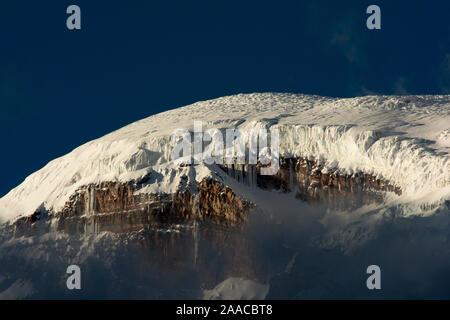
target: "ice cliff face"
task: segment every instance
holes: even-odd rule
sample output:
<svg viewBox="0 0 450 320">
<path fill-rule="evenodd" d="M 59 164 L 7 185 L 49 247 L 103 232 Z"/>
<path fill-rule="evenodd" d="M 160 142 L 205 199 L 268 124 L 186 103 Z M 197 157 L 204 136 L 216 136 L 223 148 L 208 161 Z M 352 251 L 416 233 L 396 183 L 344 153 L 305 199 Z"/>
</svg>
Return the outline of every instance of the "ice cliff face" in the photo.
<svg viewBox="0 0 450 320">
<path fill-rule="evenodd" d="M 169 136 L 177 129 L 193 130 L 194 121 L 203 121 L 204 130 L 211 128 L 223 129 L 228 128 L 248 129 L 278 127 L 280 134 L 280 154 L 283 158 L 316 163 L 321 175 L 311 168 L 299 172 L 311 176 L 305 189 L 319 185 L 322 190 L 334 185 L 340 190 L 339 177 L 343 177 L 343 188 L 347 180 L 359 181 L 360 177 L 371 177 L 362 184 L 380 191 L 392 191 L 384 202 L 404 208 L 404 214 L 430 214 L 436 206 L 447 205 L 450 196 L 449 150 L 450 146 L 450 96 L 371 96 L 347 99 L 340 99 L 303 95 L 266 93 L 230 96 L 197 103 L 148 117 L 79 147 L 63 157 L 53 160 L 40 170 L 32 174 L 0 200 L 0 222 L 11 221 L 24 216 L 47 214 L 69 214 L 67 210 L 83 215 L 95 199 L 102 210 L 109 212 L 122 208 L 116 202 L 143 200 L 133 210 L 159 195 L 173 197 L 177 194 L 187 194 L 194 199 L 201 191 L 203 181 L 218 181 L 224 188 L 228 187 L 240 202 L 228 205 L 243 208 L 254 184 L 239 186 L 217 166 L 202 164 L 182 167 L 169 158 L 173 147 Z M 109 187 L 127 188 L 144 179 L 145 183 L 134 189 L 129 189 L 127 199 L 114 200 L 114 191 Z M 202 198 L 211 212 L 220 211 L 215 199 Z M 291 179 L 281 170 L 278 176 L 288 186 Z M 256 177 L 256 171 L 247 171 L 246 176 Z M 304 176 L 296 182 L 306 183 Z M 98 190 L 89 197 L 90 190 Z"/>
</svg>

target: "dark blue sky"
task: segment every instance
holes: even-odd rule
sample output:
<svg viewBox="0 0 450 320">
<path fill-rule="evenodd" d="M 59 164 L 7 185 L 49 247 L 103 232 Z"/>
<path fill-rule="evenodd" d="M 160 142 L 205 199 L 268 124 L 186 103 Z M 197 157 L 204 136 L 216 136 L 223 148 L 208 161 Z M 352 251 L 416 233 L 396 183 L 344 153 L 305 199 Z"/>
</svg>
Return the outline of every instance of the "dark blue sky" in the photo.
<svg viewBox="0 0 450 320">
<path fill-rule="evenodd" d="M 70 151 L 79 145 L 137 120 L 162 111 L 198 101 L 231 94 L 270 91 L 303 93 L 343 97 L 371 94 L 437 94 L 450 92 L 450 1 L 317 1 L 144 1 L 18 0 L 0 3 L 0 131 L 2 143 L 0 194 L 4 194 L 49 161 Z M 66 27 L 66 7 L 72 4 L 80 5 L 82 14 L 82 31 L 69 31 Z M 366 7 L 374 3 L 381 7 L 382 29 L 371 31 L 366 28 Z"/>
</svg>

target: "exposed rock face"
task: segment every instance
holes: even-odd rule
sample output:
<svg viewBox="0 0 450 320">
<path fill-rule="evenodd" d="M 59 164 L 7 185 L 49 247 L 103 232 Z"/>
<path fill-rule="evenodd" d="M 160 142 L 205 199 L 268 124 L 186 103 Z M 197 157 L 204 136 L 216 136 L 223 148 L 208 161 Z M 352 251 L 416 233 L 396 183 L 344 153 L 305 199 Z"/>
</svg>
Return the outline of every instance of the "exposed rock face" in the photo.
<svg viewBox="0 0 450 320">
<path fill-rule="evenodd" d="M 33 229 L 34 225 L 34 223 L 42 219 L 47 216 L 45 210 L 42 209 L 44 208 L 38 208 L 34 213 L 28 216 L 20 218 L 14 222 L 13 226 L 13 230 L 8 226 L 7 225 L 5 231 L 8 232 L 18 233 L 20 235 L 25 234 L 29 232 Z M 45 231 L 49 231 L 47 230 L 42 230 Z"/>
<path fill-rule="evenodd" d="M 261 164 L 255 165 L 225 165 L 221 167 L 227 174 L 248 185 L 256 185 L 261 188 L 269 190 L 279 190 L 285 192 L 296 192 L 296 196 L 302 200 L 314 204 L 325 204 L 338 210 L 351 209 L 365 204 L 376 203 L 383 201 L 383 192 L 393 192 L 398 195 L 401 195 L 401 189 L 387 181 L 378 178 L 373 175 L 361 172 L 358 172 L 352 175 L 342 174 L 337 171 L 331 172 L 326 172 L 320 162 L 299 157 L 300 158 L 280 158 L 280 170 L 274 175 L 260 175 Z"/>
<path fill-rule="evenodd" d="M 146 178 L 139 181 L 131 181 L 126 183 L 116 182 L 105 182 L 95 185 L 89 185 L 79 188 L 70 198 L 62 210 L 54 215 L 54 228 L 59 231 L 74 232 L 78 233 L 108 231 L 121 232 L 139 229 L 145 227 L 162 227 L 195 220 L 227 226 L 237 226 L 242 225 L 250 208 L 251 204 L 238 198 L 231 189 L 212 179 L 205 179 L 197 184 L 197 193 L 191 194 L 187 189 L 173 194 L 153 194 L 136 192 L 145 184 Z M 31 216 L 18 220 L 15 225 L 18 232 L 26 232 L 35 221 L 40 220 L 42 212 L 36 212 Z"/>
<path fill-rule="evenodd" d="M 157 194 L 138 192 L 150 178 L 147 176 L 137 181 L 123 182 L 105 182 L 83 186 L 72 195 L 62 210 L 54 215 L 53 228 L 60 231 L 81 233 L 106 231 L 123 232 L 140 229 L 146 227 L 164 228 L 172 225 L 195 221 L 206 222 L 224 226 L 242 226 L 251 207 L 249 203 L 241 199 L 229 188 L 210 178 L 196 184 L 197 192 L 191 193 L 188 188 L 173 194 Z M 260 175 L 261 165 L 242 165 L 234 164 L 220 166 L 224 171 L 241 183 L 269 190 L 279 190 L 285 192 L 295 192 L 299 199 L 314 204 L 324 204 L 340 210 L 348 210 L 366 204 L 382 202 L 384 194 L 379 191 L 401 194 L 401 189 L 370 174 L 358 172 L 352 175 L 341 174 L 336 171 L 327 173 L 319 162 L 302 158 L 280 158 L 280 171 L 271 176 Z M 16 222 L 15 229 L 26 233 L 35 222 L 48 215 L 39 208 L 35 213 Z"/>
</svg>

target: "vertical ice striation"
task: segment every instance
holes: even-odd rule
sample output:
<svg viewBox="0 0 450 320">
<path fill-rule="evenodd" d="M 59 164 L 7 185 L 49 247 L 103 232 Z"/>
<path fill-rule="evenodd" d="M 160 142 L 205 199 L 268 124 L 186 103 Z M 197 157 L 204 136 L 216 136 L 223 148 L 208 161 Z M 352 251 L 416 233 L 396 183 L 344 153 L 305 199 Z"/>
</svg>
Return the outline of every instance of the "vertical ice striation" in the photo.
<svg viewBox="0 0 450 320">
<path fill-rule="evenodd" d="M 252 164 L 240 164 L 235 161 L 233 163 L 229 164 L 226 163 L 220 166 L 227 174 L 238 182 L 248 186 L 253 187 L 257 185 L 257 170 L 256 165 Z"/>
</svg>

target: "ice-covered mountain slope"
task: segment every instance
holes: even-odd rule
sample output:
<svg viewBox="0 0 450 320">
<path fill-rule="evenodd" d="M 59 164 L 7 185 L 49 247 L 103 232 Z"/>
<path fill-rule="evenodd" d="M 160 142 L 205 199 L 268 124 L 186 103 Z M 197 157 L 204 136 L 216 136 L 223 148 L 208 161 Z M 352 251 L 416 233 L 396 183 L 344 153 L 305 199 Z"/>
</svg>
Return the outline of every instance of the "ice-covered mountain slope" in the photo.
<svg viewBox="0 0 450 320">
<path fill-rule="evenodd" d="M 170 136 L 176 128 L 193 130 L 194 119 L 203 121 L 203 130 L 210 128 L 248 128 L 278 126 L 280 130 L 280 155 L 310 157 L 323 160 L 330 169 L 338 168 L 350 174 L 359 170 L 377 175 L 401 187 L 403 195 L 392 200 L 397 203 L 434 204 L 450 199 L 449 153 L 450 149 L 450 96 L 370 96 L 346 99 L 340 99 L 306 95 L 265 93 L 235 95 L 197 103 L 158 114 L 136 122 L 81 146 L 64 156 L 49 162 L 45 167 L 26 178 L 24 182 L 0 199 L 0 222 L 31 214 L 42 205 L 49 211 L 58 212 L 76 189 L 83 185 L 104 181 L 128 181 L 152 172 L 157 173 L 147 188 L 146 192 L 159 192 L 174 193 L 181 184 L 181 176 L 186 175 L 198 181 L 212 174 L 211 168 L 204 165 L 196 165 L 194 171 L 185 167 L 181 168 L 169 160 L 173 145 L 170 141 Z"/>
</svg>

